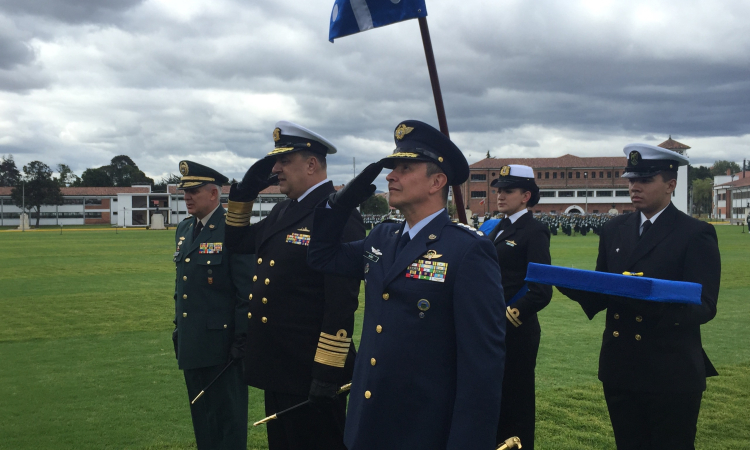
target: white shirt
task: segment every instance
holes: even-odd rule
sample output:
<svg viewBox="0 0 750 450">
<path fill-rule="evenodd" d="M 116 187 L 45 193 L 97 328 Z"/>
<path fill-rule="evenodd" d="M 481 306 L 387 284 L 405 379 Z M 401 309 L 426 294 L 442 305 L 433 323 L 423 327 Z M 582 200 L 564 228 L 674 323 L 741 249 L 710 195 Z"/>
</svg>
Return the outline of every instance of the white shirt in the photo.
<svg viewBox="0 0 750 450">
<path fill-rule="evenodd" d="M 306 196 L 318 187 L 327 182 L 331 180 L 327 178 L 322 181 L 309 188 L 309 189 L 298 198 L 296 200 L 297 202 L 301 202 Z"/>
<path fill-rule="evenodd" d="M 643 231 L 643 225 L 647 219 L 648 220 L 652 223 L 652 226 L 658 217 L 669 205 L 666 205 L 668 206 L 664 208 L 657 213 L 652 216 L 651 219 L 646 218 L 645 214 L 642 211 L 640 214 L 641 224 L 639 228 L 639 235 L 641 235 Z"/>
<path fill-rule="evenodd" d="M 438 211 L 425 218 L 420 221 L 413 227 L 409 226 L 408 222 L 405 222 L 404 230 L 404 234 L 409 233 L 410 239 L 414 239 L 419 232 L 436 217 L 446 209 L 444 207 Z"/>
<path fill-rule="evenodd" d="M 526 213 L 529 211 L 526 207 L 510 216 L 509 219 L 511 222 L 511 224 L 515 223 L 518 219 Z M 505 230 L 501 230 L 497 235 L 495 239 L 496 241 L 504 231 Z"/>
</svg>

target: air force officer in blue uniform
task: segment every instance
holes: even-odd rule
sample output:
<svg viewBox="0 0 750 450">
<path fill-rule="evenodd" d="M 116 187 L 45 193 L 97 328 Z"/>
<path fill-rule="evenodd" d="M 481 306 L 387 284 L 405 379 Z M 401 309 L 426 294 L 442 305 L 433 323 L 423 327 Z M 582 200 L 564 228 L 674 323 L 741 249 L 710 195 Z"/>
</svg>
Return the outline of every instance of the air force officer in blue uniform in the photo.
<svg viewBox="0 0 750 450">
<path fill-rule="evenodd" d="M 468 164 L 461 151 L 439 131 L 422 122 L 407 120 L 398 125 L 394 133 L 396 148 L 393 154 L 369 166 L 357 177 L 316 209 L 307 262 L 323 271 L 365 279 L 365 313 L 359 353 L 356 360 L 345 432 L 345 444 L 349 450 L 384 449 L 494 449 L 500 406 L 505 350 L 505 307 L 500 271 L 495 250 L 491 242 L 474 229 L 451 222 L 446 209 L 448 186 L 462 184 L 469 176 Z M 390 205 L 404 213 L 405 223 L 380 224 L 363 240 L 341 244 L 343 228 L 350 211 L 374 192 L 373 182 L 384 166 L 393 170 L 387 176 Z"/>
</svg>

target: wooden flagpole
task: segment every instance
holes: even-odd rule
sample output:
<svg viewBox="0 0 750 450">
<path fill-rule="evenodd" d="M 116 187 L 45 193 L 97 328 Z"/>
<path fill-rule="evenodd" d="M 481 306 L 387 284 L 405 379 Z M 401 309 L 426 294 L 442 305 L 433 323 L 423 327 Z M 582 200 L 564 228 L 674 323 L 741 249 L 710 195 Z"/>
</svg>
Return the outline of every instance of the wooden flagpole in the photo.
<svg viewBox="0 0 750 450">
<path fill-rule="evenodd" d="M 449 138 L 450 137 L 444 107 L 435 60 L 426 17 L 420 17 L 418 18 L 429 74 L 431 83 L 437 112 L 440 131 Z M 462 193 L 460 185 L 452 186 L 453 195 L 456 206 L 459 219 L 463 224 L 468 224 L 466 216 Z"/>
</svg>

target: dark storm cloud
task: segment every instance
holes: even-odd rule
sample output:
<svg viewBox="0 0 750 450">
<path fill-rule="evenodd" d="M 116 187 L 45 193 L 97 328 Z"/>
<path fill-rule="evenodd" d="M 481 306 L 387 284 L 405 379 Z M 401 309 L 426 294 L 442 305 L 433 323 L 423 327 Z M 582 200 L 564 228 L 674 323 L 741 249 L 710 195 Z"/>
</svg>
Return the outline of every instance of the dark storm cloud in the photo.
<svg viewBox="0 0 750 450">
<path fill-rule="evenodd" d="M 22 16 L 27 15 L 41 17 L 58 21 L 76 24 L 93 22 L 110 23 L 119 21 L 122 13 L 144 2 L 146 0 L 3 0 L 0 4 L 0 11 L 4 12 L 9 15 L 15 15 Z"/>
</svg>

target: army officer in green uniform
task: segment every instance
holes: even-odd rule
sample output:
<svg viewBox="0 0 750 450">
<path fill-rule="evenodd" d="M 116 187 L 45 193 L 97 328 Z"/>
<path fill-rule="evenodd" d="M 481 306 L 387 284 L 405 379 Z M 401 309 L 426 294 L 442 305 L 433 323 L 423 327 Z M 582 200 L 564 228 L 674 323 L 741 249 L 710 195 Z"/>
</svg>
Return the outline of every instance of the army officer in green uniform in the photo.
<svg viewBox="0 0 750 450">
<path fill-rule="evenodd" d="M 220 203 L 221 185 L 228 181 L 226 177 L 208 167 L 189 161 L 181 161 L 180 165 L 181 179 L 178 189 L 183 190 L 187 211 L 192 215 L 179 224 L 175 238 L 176 248 L 174 259 L 176 266 L 174 346 L 179 368 L 183 370 L 189 399 L 194 399 L 221 371 L 231 360 L 242 359 L 244 348 L 249 289 L 246 274 L 253 269 L 251 255 L 233 255 L 230 259 L 225 248 L 225 210 Z M 238 362 L 231 365 L 201 398 L 191 405 L 192 420 L 198 449 L 246 449 L 248 390 L 242 379 L 242 365 Z"/>
</svg>

